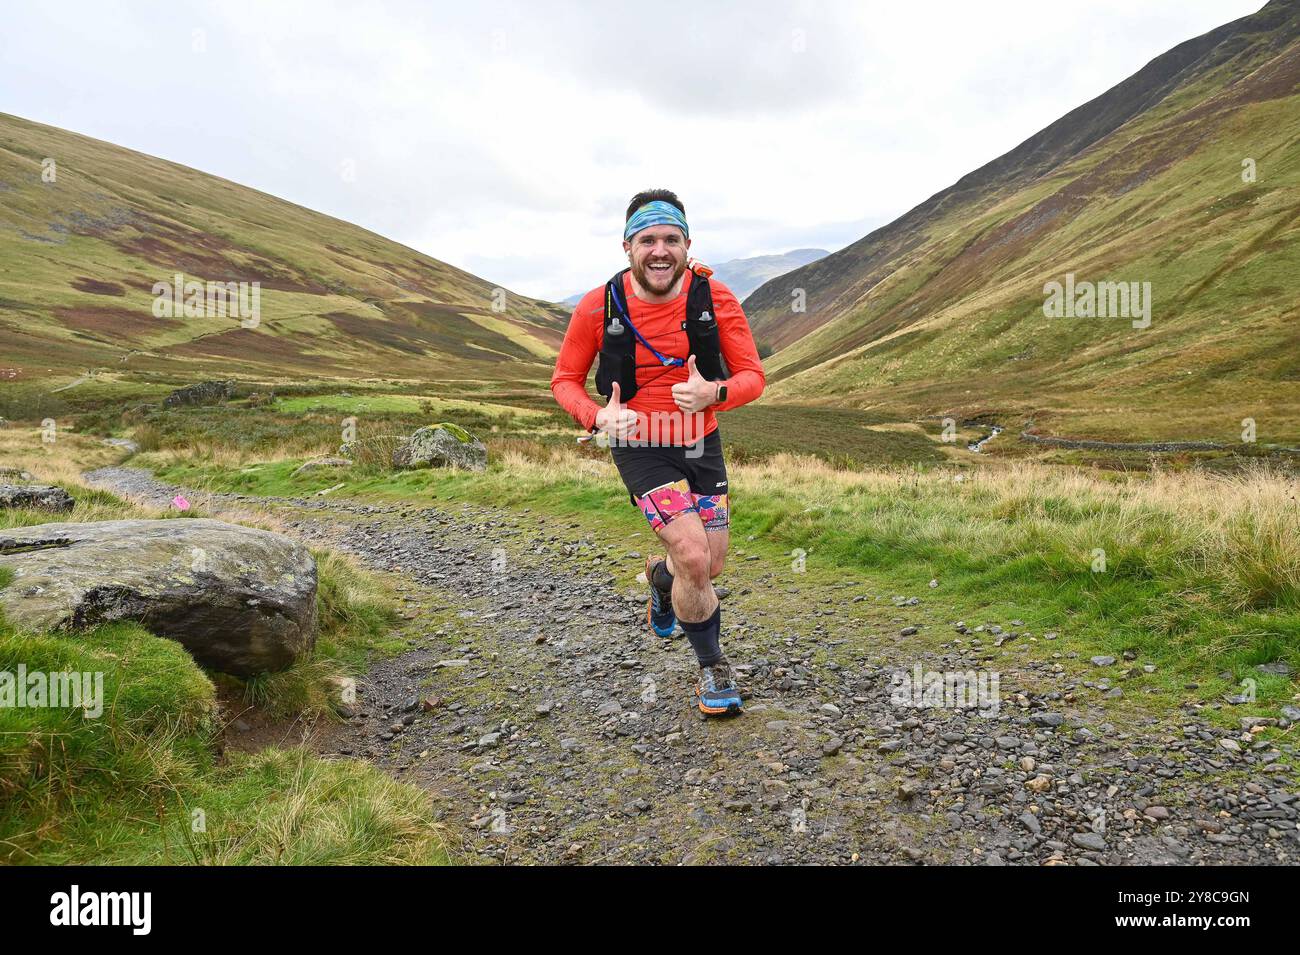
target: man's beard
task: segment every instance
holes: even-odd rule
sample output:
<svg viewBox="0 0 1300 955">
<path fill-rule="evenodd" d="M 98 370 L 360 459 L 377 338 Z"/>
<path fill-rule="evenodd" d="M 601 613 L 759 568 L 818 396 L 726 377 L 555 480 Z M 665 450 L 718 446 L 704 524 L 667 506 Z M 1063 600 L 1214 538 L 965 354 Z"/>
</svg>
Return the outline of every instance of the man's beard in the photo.
<svg viewBox="0 0 1300 955">
<path fill-rule="evenodd" d="M 633 275 L 639 285 L 644 289 L 654 294 L 663 294 L 671 290 L 686 271 L 686 264 L 684 260 L 679 262 L 674 262 L 674 267 L 666 284 L 661 287 L 656 283 L 663 280 L 658 278 L 659 273 L 651 272 L 648 267 L 649 263 L 633 266 Z"/>
</svg>

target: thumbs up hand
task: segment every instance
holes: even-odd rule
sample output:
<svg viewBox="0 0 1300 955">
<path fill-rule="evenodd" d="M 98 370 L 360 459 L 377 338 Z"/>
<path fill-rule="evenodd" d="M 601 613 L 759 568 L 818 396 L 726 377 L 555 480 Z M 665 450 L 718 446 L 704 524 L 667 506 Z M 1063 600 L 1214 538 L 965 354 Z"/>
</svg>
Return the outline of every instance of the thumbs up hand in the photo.
<svg viewBox="0 0 1300 955">
<path fill-rule="evenodd" d="M 694 354 L 688 357 L 686 365 L 688 376 L 685 381 L 672 386 L 672 393 L 675 404 L 682 412 L 690 414 L 698 412 L 715 403 L 717 392 L 717 384 L 704 378 L 698 371 Z"/>
<path fill-rule="evenodd" d="M 628 439 L 637 431 L 638 414 L 621 403 L 621 391 L 618 382 L 612 382 L 609 403 L 596 414 L 595 424 L 600 430 L 611 437 L 618 439 Z"/>
</svg>

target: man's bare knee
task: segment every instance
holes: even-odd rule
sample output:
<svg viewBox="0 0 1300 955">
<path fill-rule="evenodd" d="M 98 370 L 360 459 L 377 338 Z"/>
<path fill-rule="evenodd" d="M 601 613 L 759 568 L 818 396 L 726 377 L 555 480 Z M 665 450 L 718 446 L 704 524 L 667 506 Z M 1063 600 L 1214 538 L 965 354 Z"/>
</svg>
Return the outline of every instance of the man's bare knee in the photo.
<svg viewBox="0 0 1300 955">
<path fill-rule="evenodd" d="M 675 576 L 697 581 L 707 580 L 710 572 L 710 555 L 706 542 L 688 538 L 675 543 L 670 549 L 673 572 Z"/>
</svg>

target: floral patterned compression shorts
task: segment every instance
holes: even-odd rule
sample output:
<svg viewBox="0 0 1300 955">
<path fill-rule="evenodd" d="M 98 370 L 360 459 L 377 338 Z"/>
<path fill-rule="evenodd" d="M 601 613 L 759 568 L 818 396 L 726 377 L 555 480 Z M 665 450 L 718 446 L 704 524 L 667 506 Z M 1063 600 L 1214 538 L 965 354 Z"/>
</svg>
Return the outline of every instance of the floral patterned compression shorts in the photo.
<svg viewBox="0 0 1300 955">
<path fill-rule="evenodd" d="M 702 439 L 702 445 L 653 447 L 649 446 L 611 446 L 611 452 L 633 503 L 641 509 L 652 529 L 656 531 L 685 513 L 697 513 L 707 531 L 726 530 L 729 526 L 728 484 L 719 431 L 715 430 Z"/>
</svg>

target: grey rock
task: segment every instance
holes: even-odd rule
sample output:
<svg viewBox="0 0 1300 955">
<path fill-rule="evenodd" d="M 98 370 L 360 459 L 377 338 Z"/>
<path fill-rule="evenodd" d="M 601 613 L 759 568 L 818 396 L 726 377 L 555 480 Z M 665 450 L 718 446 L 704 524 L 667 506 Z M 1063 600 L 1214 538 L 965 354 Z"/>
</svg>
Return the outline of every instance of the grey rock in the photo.
<svg viewBox="0 0 1300 955">
<path fill-rule="evenodd" d="M 453 424 L 444 423 L 420 428 L 392 453 L 393 466 L 400 469 L 408 469 L 428 467 L 454 467 L 481 472 L 487 468 L 487 451 L 485 445 L 470 433 Z"/>
<path fill-rule="evenodd" d="M 36 508 L 59 512 L 65 512 L 73 509 L 76 501 L 62 488 L 53 486 L 0 484 L 0 509 L 23 508 Z"/>
<path fill-rule="evenodd" d="M 0 593 L 0 607 L 11 624 L 43 630 L 78 630 L 117 620 L 141 621 L 155 634 L 178 641 L 205 667 L 241 676 L 285 669 L 315 645 L 317 568 L 307 548 L 279 534 L 208 519 L 171 519 L 45 524 L 0 531 L 0 566 L 14 571 L 14 581 Z"/>
<path fill-rule="evenodd" d="M 230 399 L 235 395 L 235 383 L 232 379 L 224 381 L 209 381 L 201 382 L 175 390 L 163 400 L 164 407 L 173 408 L 190 405 L 199 405 L 210 404 Z"/>
<path fill-rule="evenodd" d="M 1104 851 L 1106 848 L 1105 838 L 1101 834 L 1090 832 L 1074 833 L 1071 837 L 1071 842 L 1078 847 L 1094 851 Z"/>
</svg>

